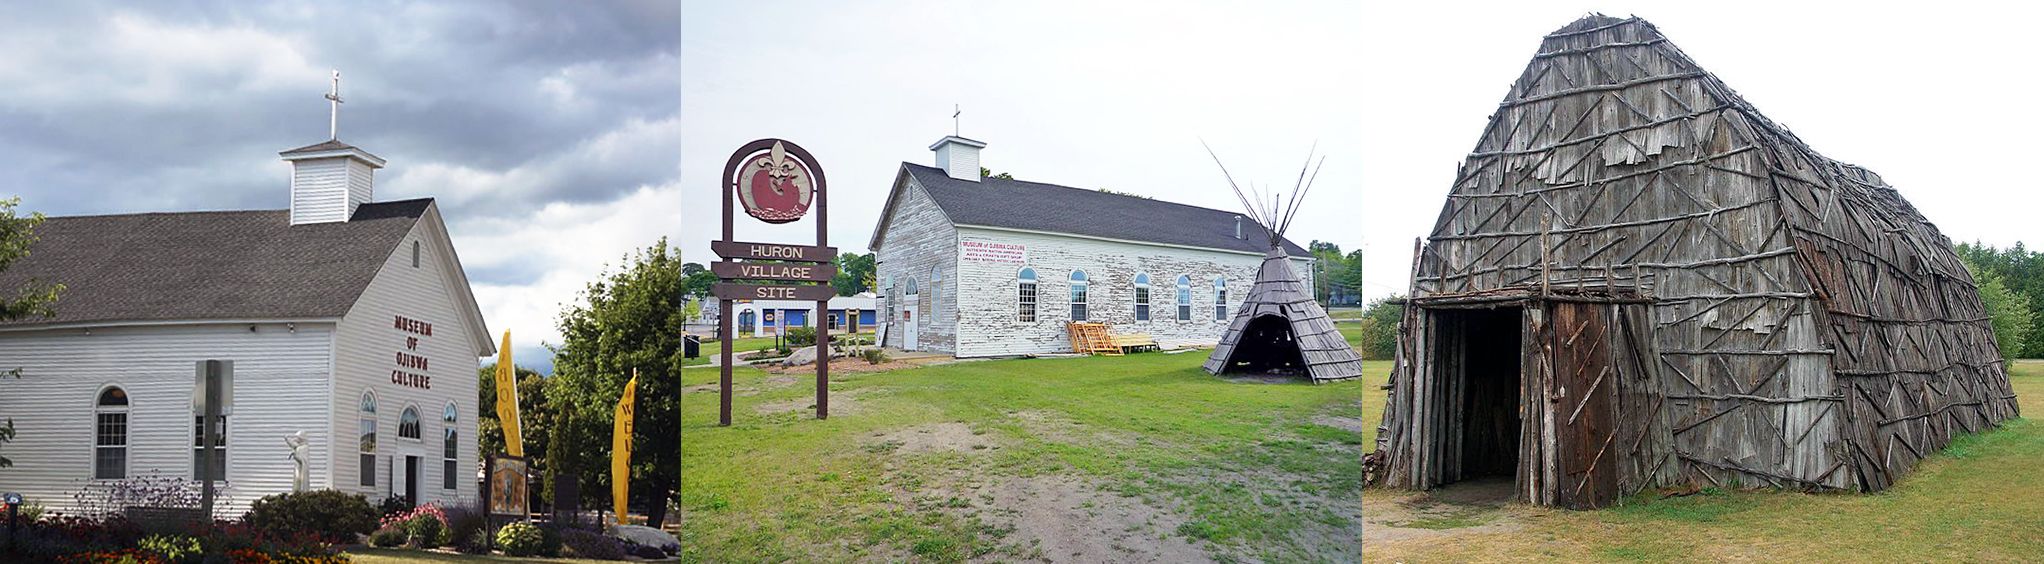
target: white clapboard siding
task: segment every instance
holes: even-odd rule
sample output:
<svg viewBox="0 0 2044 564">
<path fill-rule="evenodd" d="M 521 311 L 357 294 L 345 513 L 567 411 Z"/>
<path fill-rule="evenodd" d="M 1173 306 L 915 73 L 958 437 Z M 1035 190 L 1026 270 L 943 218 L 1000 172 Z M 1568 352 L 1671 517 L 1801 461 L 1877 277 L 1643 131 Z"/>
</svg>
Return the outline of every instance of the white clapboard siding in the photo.
<svg viewBox="0 0 2044 564">
<path fill-rule="evenodd" d="M 957 231 L 941 210 L 911 175 L 902 174 L 893 192 L 896 201 L 889 206 L 891 213 L 882 226 L 876 253 L 878 280 L 883 307 L 889 310 L 877 320 L 888 325 L 886 346 L 903 347 L 902 311 L 904 307 L 914 307 L 918 326 L 918 350 L 953 352 L 957 309 L 951 305 L 956 287 Z M 916 280 L 920 292 L 918 302 L 910 305 L 903 300 L 909 278 Z M 939 272 L 943 281 L 934 291 L 930 284 L 932 270 Z M 942 298 L 946 303 L 931 303 L 931 297 Z"/>
<path fill-rule="evenodd" d="M 294 161 L 291 196 L 291 225 L 347 220 L 354 208 L 350 204 L 351 192 L 355 190 L 355 167 L 368 168 L 346 157 L 329 158 Z M 361 188 L 366 193 L 368 176 L 359 178 L 366 185 Z"/>
<path fill-rule="evenodd" d="M 478 337 L 487 342 L 486 328 L 469 326 L 467 307 L 456 295 L 456 285 L 463 283 L 437 211 L 428 211 L 401 242 L 338 327 L 335 388 L 330 411 L 337 434 L 345 439 L 329 444 L 330 480 L 342 490 L 361 493 L 375 500 L 394 493 L 395 474 L 403 471 L 403 455 L 419 456 L 421 461 L 420 502 L 465 503 L 476 501 Z M 375 487 L 360 487 L 359 402 L 364 392 L 371 390 L 377 395 L 378 472 Z M 459 443 L 457 490 L 442 489 L 442 411 L 449 402 L 457 404 Z M 419 440 L 398 438 L 399 415 L 406 406 L 417 406 L 422 421 Z M 430 390 L 391 383 L 393 369 L 432 377 Z M 393 325 L 397 315 L 433 324 L 433 336 L 427 337 L 399 330 Z M 428 370 L 398 367 L 395 357 L 400 350 L 429 358 Z M 419 337 L 418 351 L 406 349 L 407 337 Z M 419 266 L 413 267 L 413 242 L 420 243 Z"/>
<path fill-rule="evenodd" d="M 12 419 L 19 436 L 0 449 L 14 464 L 0 471 L 0 490 L 21 492 L 29 501 L 57 511 L 71 511 L 72 495 L 89 482 L 93 472 L 94 402 L 103 385 L 121 385 L 130 396 L 128 475 L 134 477 L 152 473 L 192 477 L 193 394 L 196 362 L 209 359 L 234 360 L 233 409 L 229 418 L 228 485 L 221 491 L 215 514 L 224 517 L 237 515 L 259 496 L 290 490 L 293 468 L 284 436 L 303 429 L 317 448 L 331 440 L 321 413 L 326 401 L 333 332 L 332 324 L 302 322 L 135 326 L 0 332 L 0 367 L 22 369 L 22 378 L 0 382 L 0 419 Z M 313 461 L 314 487 L 324 486 L 324 461 Z"/>
<path fill-rule="evenodd" d="M 1227 320 L 1215 320 L 1213 279 L 1225 276 L 1231 309 L 1246 292 L 1261 262 L 1261 255 L 962 226 L 957 229 L 961 241 L 1023 245 L 1026 263 L 976 261 L 962 258 L 957 262 L 958 344 L 955 354 L 960 357 L 1004 356 L 1071 352 L 1066 326 L 1071 319 L 1069 278 L 1073 270 L 1084 270 L 1089 278 L 1087 321 L 1106 323 L 1114 333 L 1146 333 L 1165 346 L 1212 346 L 1227 328 Z M 1034 269 L 1038 279 L 1036 322 L 1018 321 L 1017 273 L 1023 265 Z M 1141 272 L 1150 274 L 1150 321 L 1136 321 L 1134 277 Z M 1182 274 L 1191 277 L 1191 319 L 1176 320 L 1176 278 Z M 1295 258 L 1295 266 L 1310 285 L 1311 259 Z"/>
</svg>

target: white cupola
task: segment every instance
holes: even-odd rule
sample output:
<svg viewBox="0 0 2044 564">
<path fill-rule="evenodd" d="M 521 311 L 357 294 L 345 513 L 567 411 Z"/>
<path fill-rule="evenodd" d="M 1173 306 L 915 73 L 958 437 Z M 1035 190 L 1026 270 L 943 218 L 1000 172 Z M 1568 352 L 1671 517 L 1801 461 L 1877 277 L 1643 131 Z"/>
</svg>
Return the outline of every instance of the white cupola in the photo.
<svg viewBox="0 0 2044 564">
<path fill-rule="evenodd" d="M 385 160 L 358 148 L 335 140 L 279 153 L 292 166 L 290 216 L 291 225 L 347 221 L 358 206 L 373 201 L 373 179 L 375 170 L 384 166 Z"/>
<path fill-rule="evenodd" d="M 980 150 L 985 147 L 986 143 L 953 135 L 942 138 L 929 148 L 935 153 L 935 166 L 944 169 L 949 177 L 976 182 L 981 178 Z"/>
<path fill-rule="evenodd" d="M 341 73 L 333 71 L 331 89 L 324 97 L 330 101 L 330 140 L 282 152 L 281 158 L 292 165 L 290 213 L 290 225 L 347 221 L 359 206 L 373 201 L 373 172 L 386 164 L 383 159 L 361 149 L 338 140 L 338 110 L 342 101 L 339 91 Z"/>
</svg>

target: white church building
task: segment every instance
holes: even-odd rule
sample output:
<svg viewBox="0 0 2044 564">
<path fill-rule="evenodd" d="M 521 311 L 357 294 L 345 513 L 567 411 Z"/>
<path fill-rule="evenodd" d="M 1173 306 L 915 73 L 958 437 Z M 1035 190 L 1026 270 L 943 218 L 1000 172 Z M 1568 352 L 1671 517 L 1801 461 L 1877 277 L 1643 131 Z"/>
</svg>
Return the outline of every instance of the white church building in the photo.
<svg viewBox="0 0 2044 564">
<path fill-rule="evenodd" d="M 0 272 L 0 289 L 18 288 L 29 281 L 64 285 L 53 316 L 0 324 L 0 369 L 20 369 L 20 378 L 0 382 L 0 420 L 12 419 L 19 436 L 0 448 L 14 465 L 0 469 L 0 487 L 53 510 L 67 510 L 74 492 L 93 482 L 153 476 L 197 477 L 201 463 L 197 363 L 208 360 L 232 361 L 232 377 L 223 390 L 224 436 L 215 464 L 223 473 L 215 515 L 236 516 L 260 496 L 292 491 L 296 466 L 285 438 L 301 430 L 310 439 L 309 486 L 362 493 L 373 502 L 393 494 L 428 503 L 477 500 L 477 360 L 496 351 L 434 200 L 373 201 L 373 179 L 386 161 L 359 148 L 332 140 L 280 153 L 291 168 L 289 209 L 51 217 L 40 225 L 30 256 Z"/>
<path fill-rule="evenodd" d="M 1165 347 L 1213 346 L 1228 328 L 1235 301 L 1249 289 L 1269 247 L 1263 228 L 1239 213 L 1069 186 L 981 176 L 980 153 L 986 143 L 949 135 L 931 146 L 937 167 L 902 162 L 868 247 L 876 254 L 876 281 L 880 288 L 886 345 L 908 350 L 948 353 L 960 357 L 997 357 L 1071 352 L 1067 322 L 1103 322 L 1116 334 L 1148 334 Z M 1286 240 L 1283 244 L 1306 288 L 1312 287 L 1313 260 L 1307 251 Z"/>
</svg>

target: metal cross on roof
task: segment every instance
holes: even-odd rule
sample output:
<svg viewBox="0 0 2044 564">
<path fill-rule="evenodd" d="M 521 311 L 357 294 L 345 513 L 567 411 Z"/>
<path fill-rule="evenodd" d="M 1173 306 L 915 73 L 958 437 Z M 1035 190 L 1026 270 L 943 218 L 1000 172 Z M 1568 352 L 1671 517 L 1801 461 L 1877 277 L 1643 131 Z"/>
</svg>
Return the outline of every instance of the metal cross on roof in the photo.
<svg viewBox="0 0 2044 564">
<path fill-rule="evenodd" d="M 330 100 L 331 109 L 330 118 L 330 140 L 337 140 L 338 112 L 340 105 L 343 101 L 339 93 L 341 75 L 338 70 L 333 70 L 331 88 L 329 93 L 325 94 L 325 98 Z"/>
<path fill-rule="evenodd" d="M 954 104 L 954 136 L 960 136 L 959 131 L 959 117 L 962 112 L 957 104 Z"/>
</svg>

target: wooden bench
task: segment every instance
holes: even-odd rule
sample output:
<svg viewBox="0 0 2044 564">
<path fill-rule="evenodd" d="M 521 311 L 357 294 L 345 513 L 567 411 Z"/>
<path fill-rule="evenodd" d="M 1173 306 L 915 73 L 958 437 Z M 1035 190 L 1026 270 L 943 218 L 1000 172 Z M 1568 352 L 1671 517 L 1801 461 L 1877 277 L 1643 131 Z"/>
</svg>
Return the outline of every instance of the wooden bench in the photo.
<svg viewBox="0 0 2044 564">
<path fill-rule="evenodd" d="M 1129 334 L 1127 335 L 1111 335 L 1110 338 L 1113 345 L 1118 349 L 1128 352 L 1138 352 L 1146 350 L 1159 350 L 1160 346 L 1149 334 Z"/>
</svg>

